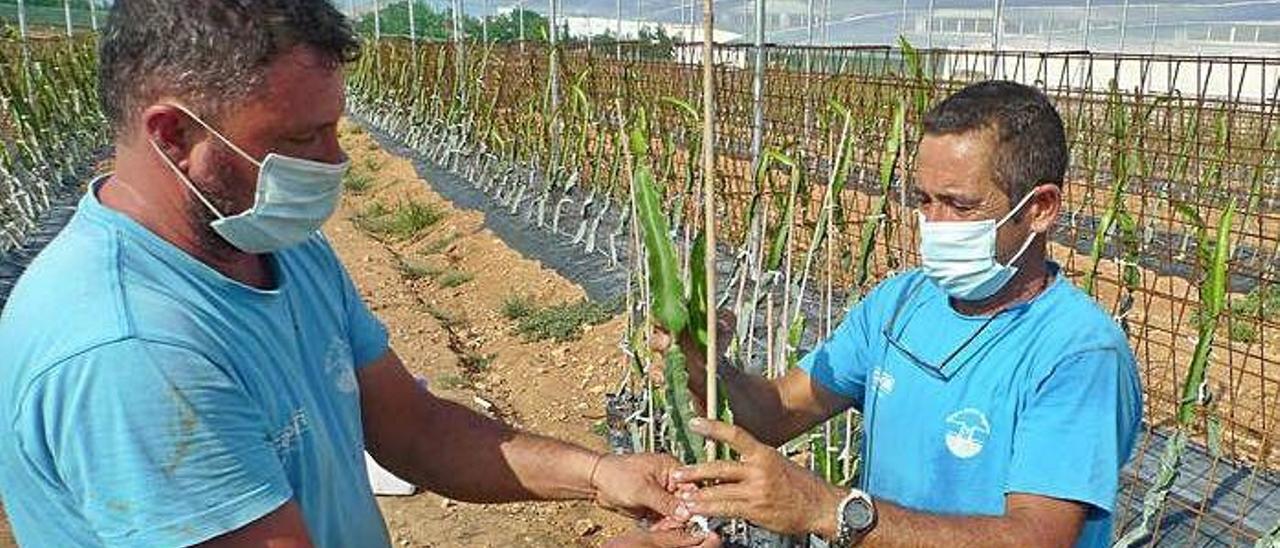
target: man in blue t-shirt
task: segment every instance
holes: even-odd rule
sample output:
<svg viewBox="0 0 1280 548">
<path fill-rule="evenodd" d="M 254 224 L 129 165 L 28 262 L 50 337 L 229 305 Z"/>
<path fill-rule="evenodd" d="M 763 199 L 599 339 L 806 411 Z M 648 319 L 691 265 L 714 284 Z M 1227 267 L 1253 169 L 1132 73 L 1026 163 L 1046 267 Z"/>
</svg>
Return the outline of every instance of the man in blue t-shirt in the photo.
<svg viewBox="0 0 1280 548">
<path fill-rule="evenodd" d="M 101 43 L 99 80 L 103 106 L 116 134 L 115 173 L 92 182 L 69 226 L 35 259 L 12 293 L 0 321 L 0 493 L 18 541 L 26 546 L 388 546 L 389 538 L 366 475 L 365 451 L 397 475 L 454 499 L 485 503 L 533 499 L 589 499 L 606 508 L 638 515 L 670 515 L 678 503 L 665 487 L 676 460 L 654 455 L 610 456 L 515 429 L 422 390 L 388 344 L 387 331 L 365 305 L 327 242 L 316 232 L 337 206 L 347 159 L 336 137 L 344 106 L 343 65 L 359 51 L 346 19 L 326 0 L 115 0 Z M 668 527 L 666 531 L 628 535 L 627 542 L 681 547 L 714 541 Z"/>
<path fill-rule="evenodd" d="M 800 367 L 773 381 L 720 367 L 738 427 L 698 419 L 695 429 L 733 445 L 741 454 L 740 462 L 722 462 L 678 470 L 672 475 L 680 484 L 712 484 L 679 493 L 693 514 L 742 517 L 781 533 L 820 533 L 838 546 L 1108 546 L 1120 470 L 1130 455 L 1140 423 L 1142 393 L 1126 335 L 1090 298 L 1072 285 L 1046 256 L 1046 240 L 1060 213 L 1068 153 L 1061 119 L 1047 97 L 1033 88 L 1009 82 L 985 82 L 966 87 L 933 108 L 925 118 L 912 189 L 919 202 L 921 267 L 883 282 L 853 308 L 830 338 L 802 359 Z M 771 449 L 852 406 L 862 415 L 861 484 L 853 490 L 832 487 Z M 689 386 L 702 395 L 706 377 L 695 351 Z"/>
</svg>

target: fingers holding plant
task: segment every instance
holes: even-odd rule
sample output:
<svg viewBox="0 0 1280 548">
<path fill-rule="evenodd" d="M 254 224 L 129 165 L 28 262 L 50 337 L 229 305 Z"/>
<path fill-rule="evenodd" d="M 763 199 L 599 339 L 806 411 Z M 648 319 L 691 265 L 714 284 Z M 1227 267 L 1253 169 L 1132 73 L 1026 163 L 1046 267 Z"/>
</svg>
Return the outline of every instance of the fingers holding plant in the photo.
<svg viewBox="0 0 1280 548">
<path fill-rule="evenodd" d="M 671 473 L 681 465 L 672 456 L 660 454 L 635 454 L 631 455 L 604 455 L 596 466 L 591 478 L 592 487 L 596 490 L 595 502 L 603 508 L 637 518 L 660 519 L 680 513 L 681 502 L 672 494 L 677 488 L 671 481 Z"/>
<path fill-rule="evenodd" d="M 694 420 L 690 426 L 698 433 L 725 443 L 738 452 L 740 461 L 719 461 L 679 468 L 672 472 L 672 481 L 679 485 L 700 484 L 698 489 L 678 489 L 677 496 L 691 514 L 704 516 L 746 519 L 766 529 L 786 534 L 823 533 L 834 530 L 834 516 L 843 492 L 789 460 L 772 448 L 758 441 L 740 427 L 714 421 Z"/>
</svg>

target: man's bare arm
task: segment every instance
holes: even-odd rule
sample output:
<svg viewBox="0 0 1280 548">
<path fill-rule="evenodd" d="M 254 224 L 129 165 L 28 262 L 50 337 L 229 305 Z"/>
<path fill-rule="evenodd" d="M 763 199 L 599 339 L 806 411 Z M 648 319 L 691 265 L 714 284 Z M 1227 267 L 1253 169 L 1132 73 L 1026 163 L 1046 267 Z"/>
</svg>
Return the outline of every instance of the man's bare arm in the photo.
<svg viewBox="0 0 1280 548">
<path fill-rule="evenodd" d="M 542 499 L 593 499 L 607 508 L 639 513 L 645 508 L 668 514 L 675 511 L 676 501 L 665 489 L 666 473 L 677 464 L 672 458 L 653 455 L 605 456 L 575 445 L 517 430 L 456 403 L 436 397 L 421 388 L 393 352 L 360 370 L 359 377 L 366 447 L 378 462 L 398 475 L 432 491 L 462 501 L 487 503 Z"/>
<path fill-rule="evenodd" d="M 964 516 L 943 516 L 911 511 L 891 503 L 876 503 L 880 522 L 872 533 L 863 541 L 862 546 L 877 548 L 913 547 L 917 548 L 940 547 L 1056 547 L 1069 548 L 1074 545 L 1083 527 L 1087 508 L 1081 503 L 1028 494 L 1008 494 L 1006 498 L 1005 515 L 994 517 Z"/>
</svg>

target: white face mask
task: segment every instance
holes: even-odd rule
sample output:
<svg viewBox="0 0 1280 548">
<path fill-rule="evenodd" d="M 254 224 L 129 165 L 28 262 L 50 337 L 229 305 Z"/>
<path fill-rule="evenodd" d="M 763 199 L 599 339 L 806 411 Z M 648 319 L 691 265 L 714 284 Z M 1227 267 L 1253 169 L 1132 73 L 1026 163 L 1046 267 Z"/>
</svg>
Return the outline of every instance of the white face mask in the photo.
<svg viewBox="0 0 1280 548">
<path fill-rule="evenodd" d="M 1035 192 L 1027 194 L 1002 220 L 928 222 L 922 213 L 918 212 L 920 224 L 922 267 L 923 273 L 950 296 L 963 301 L 981 301 L 994 295 L 1016 275 L 1018 267 L 1014 266 L 1029 247 L 1037 234 L 1032 232 L 1008 264 L 1001 264 L 997 259 L 997 230 L 1021 210 L 1034 197 Z"/>
<path fill-rule="evenodd" d="M 270 153 L 260 163 L 183 106 L 174 105 L 259 169 L 254 205 L 240 214 L 228 217 L 216 209 L 152 139 L 151 145 L 164 161 L 194 194 L 218 219 L 211 223 L 211 228 L 231 245 L 246 253 L 255 254 L 275 252 L 303 242 L 319 229 L 335 210 L 341 194 L 341 184 L 349 166 L 349 161 L 338 164 L 330 164 Z"/>
</svg>

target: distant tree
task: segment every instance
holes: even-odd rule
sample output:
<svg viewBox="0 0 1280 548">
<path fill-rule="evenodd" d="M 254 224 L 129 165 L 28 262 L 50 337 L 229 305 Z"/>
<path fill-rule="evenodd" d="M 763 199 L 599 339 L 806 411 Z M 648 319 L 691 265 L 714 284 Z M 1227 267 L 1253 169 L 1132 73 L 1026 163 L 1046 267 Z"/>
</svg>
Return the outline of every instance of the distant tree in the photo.
<svg viewBox="0 0 1280 548">
<path fill-rule="evenodd" d="M 659 26 L 652 27 L 646 26 L 642 26 L 638 32 L 638 42 L 649 44 L 647 48 L 649 55 L 655 55 L 662 58 L 673 58 L 675 41 L 674 37 L 668 35 L 663 27 Z"/>
<path fill-rule="evenodd" d="M 642 26 L 638 32 L 638 41 L 645 42 L 652 44 L 657 45 L 673 46 L 675 42 L 674 37 L 668 35 L 664 28 L 660 26 Z"/>
<path fill-rule="evenodd" d="M 446 41 L 452 38 L 453 29 L 452 12 L 448 10 L 440 10 L 419 1 L 414 6 L 414 18 L 416 37 L 430 41 Z M 488 17 L 488 33 L 490 41 L 501 43 L 517 42 L 520 36 L 520 9 Z M 407 0 L 383 6 L 379 11 L 381 32 L 385 35 L 409 35 L 409 13 Z M 524 9 L 524 34 L 527 41 L 545 41 L 547 36 L 548 20 L 544 15 Z M 481 40 L 483 35 L 483 20 L 466 14 L 461 19 L 462 33 L 470 40 Z M 366 13 L 360 17 L 356 24 L 357 32 L 370 36 L 374 34 L 375 19 L 373 13 Z"/>
<path fill-rule="evenodd" d="M 490 40 L 501 43 L 518 41 L 520 36 L 520 8 L 509 12 L 489 17 L 488 28 Z M 547 37 L 548 19 L 541 14 L 524 9 L 524 34 L 526 42 L 545 41 Z"/>
<path fill-rule="evenodd" d="M 418 1 L 414 6 L 414 19 L 416 35 L 423 40 L 448 40 L 452 33 L 452 20 L 449 10 L 437 10 L 430 6 Z M 386 5 L 379 10 L 379 21 L 382 35 L 408 35 L 410 30 L 409 21 L 409 3 L 405 1 Z M 357 31 L 363 34 L 374 35 L 375 17 L 371 12 L 362 15 L 356 24 Z"/>
</svg>

